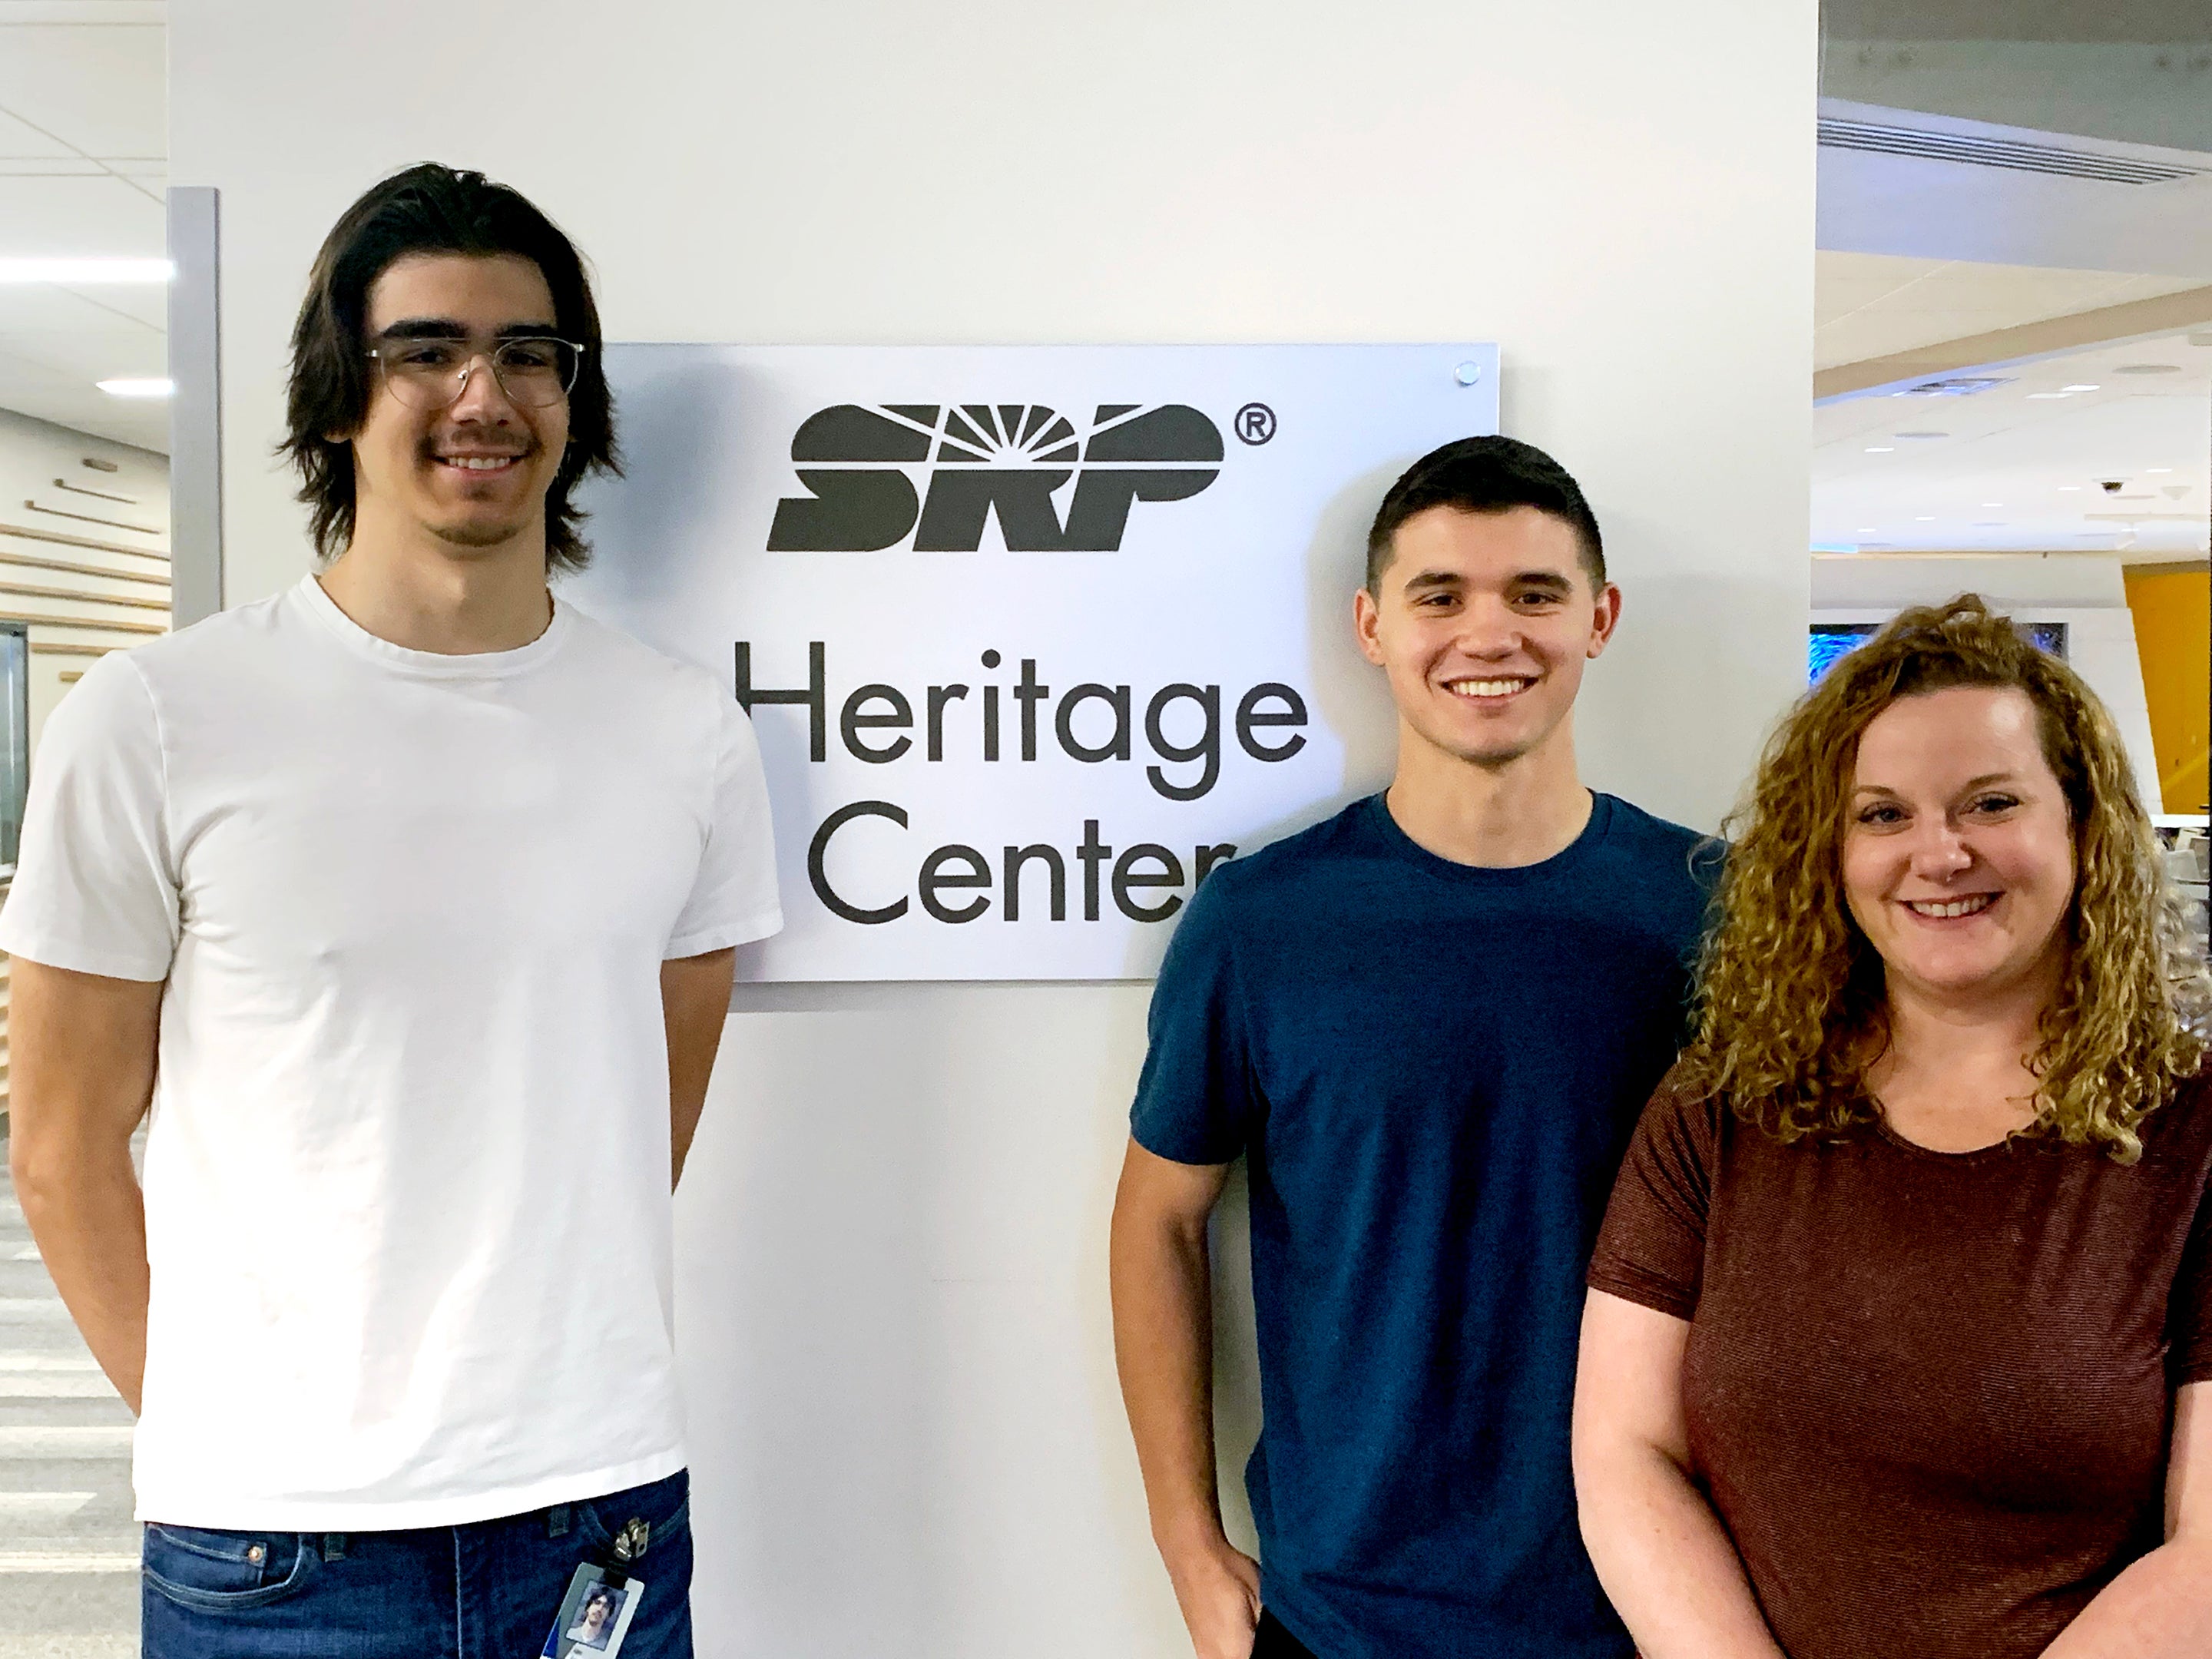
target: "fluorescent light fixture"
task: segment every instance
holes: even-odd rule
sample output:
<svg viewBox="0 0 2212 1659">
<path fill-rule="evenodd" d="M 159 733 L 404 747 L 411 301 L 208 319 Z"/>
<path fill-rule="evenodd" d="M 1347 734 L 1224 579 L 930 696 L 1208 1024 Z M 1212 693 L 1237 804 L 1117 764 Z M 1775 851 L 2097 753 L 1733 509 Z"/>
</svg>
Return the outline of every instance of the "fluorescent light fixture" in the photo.
<svg viewBox="0 0 2212 1659">
<path fill-rule="evenodd" d="M 1878 533 L 1878 526 L 1863 526 L 1858 528 L 1855 533 L 1863 536 Z"/>
<path fill-rule="evenodd" d="M 1923 522 L 1934 521 L 1936 515 L 1916 515 L 1916 521 Z"/>
<path fill-rule="evenodd" d="M 2089 383 L 2077 383 L 2066 386 L 2061 390 L 2069 393 L 2094 392 L 2101 389 L 2100 385 Z"/>
<path fill-rule="evenodd" d="M 96 382 L 98 389 L 112 396 L 126 398 L 167 398 L 173 394 L 174 382 L 166 378 L 114 378 Z"/>
<path fill-rule="evenodd" d="M 1894 446 L 1872 446 L 1867 447 L 1864 453 L 1893 453 Z"/>
<path fill-rule="evenodd" d="M 173 264 L 166 258 L 85 257 L 73 258 L 24 258 L 0 257 L 0 283 L 47 283 L 70 286 L 167 283 L 174 276 Z"/>
<path fill-rule="evenodd" d="M 2031 392 L 2026 395 L 2029 400 L 2056 400 L 2063 399 L 2072 395 L 2069 391 Z"/>
<path fill-rule="evenodd" d="M 2170 467 L 2150 467 L 2144 470 L 2147 473 L 2154 474 L 2164 474 L 2170 473 L 2174 470 Z"/>
</svg>

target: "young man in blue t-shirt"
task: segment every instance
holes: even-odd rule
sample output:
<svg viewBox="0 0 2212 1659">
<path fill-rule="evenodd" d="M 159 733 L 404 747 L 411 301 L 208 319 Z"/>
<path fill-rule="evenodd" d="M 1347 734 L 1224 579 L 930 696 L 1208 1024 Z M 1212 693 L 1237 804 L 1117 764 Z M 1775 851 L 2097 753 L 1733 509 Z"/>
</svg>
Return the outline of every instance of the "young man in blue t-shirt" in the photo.
<svg viewBox="0 0 2212 1659">
<path fill-rule="evenodd" d="M 1397 773 L 1388 792 L 1212 873 L 1187 910 L 1161 973 L 1113 1227 L 1113 1306 L 1121 1373 L 1158 1540 L 1200 1658 L 1625 1659 L 1633 1650 L 1583 1553 L 1571 1487 L 1569 1427 L 1583 1269 L 1635 1115 L 1674 1057 L 1704 895 L 1691 867 L 1697 836 L 1579 782 L 1571 717 L 1585 665 L 1603 652 L 1621 613 L 1595 520 L 1576 482 L 1542 451 L 1503 437 L 1452 443 L 1420 460 L 1390 489 L 1374 522 L 1354 622 L 1364 653 L 1385 672 L 1401 718 Z M 1207 1219 L 1237 1155 L 1249 1158 L 1252 1261 L 1265 1425 L 1247 1474 L 1263 1561 L 1236 1551 L 1219 1522 L 1212 1439 Z"/>
</svg>

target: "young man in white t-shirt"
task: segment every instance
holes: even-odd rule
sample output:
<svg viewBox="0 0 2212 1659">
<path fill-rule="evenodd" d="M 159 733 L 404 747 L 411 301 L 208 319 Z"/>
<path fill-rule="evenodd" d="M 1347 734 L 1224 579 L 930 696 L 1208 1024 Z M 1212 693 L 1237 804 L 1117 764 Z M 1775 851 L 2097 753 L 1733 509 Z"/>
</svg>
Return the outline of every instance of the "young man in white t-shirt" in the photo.
<svg viewBox="0 0 2212 1659">
<path fill-rule="evenodd" d="M 552 599 L 548 569 L 583 562 L 572 487 L 617 459 L 596 310 L 575 249 L 527 200 L 477 175 L 425 164 L 385 180 L 349 209 L 323 246 L 295 336 L 287 453 L 300 470 L 323 568 L 289 591 L 96 665 L 52 717 L 37 757 L 17 878 L 0 926 L 13 965 L 14 1169 L 27 1217 L 64 1301 L 139 1422 L 134 1470 L 144 1536 L 143 1651 L 157 1659 L 334 1653 L 388 1659 L 534 1656 L 602 1579 L 627 1592 L 623 1659 L 690 1656 L 685 1462 L 671 1338 L 672 1189 L 700 1112 L 732 986 L 732 949 L 780 926 L 765 787 L 750 727 L 726 690 Z M 142 1197 L 130 1140 L 151 1105 Z"/>
</svg>

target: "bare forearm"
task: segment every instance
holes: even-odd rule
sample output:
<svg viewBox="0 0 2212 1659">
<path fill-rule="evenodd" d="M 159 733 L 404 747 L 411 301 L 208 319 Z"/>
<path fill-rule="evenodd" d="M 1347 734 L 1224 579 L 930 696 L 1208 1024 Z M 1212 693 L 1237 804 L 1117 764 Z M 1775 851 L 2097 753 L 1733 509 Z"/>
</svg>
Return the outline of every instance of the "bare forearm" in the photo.
<svg viewBox="0 0 2212 1659">
<path fill-rule="evenodd" d="M 671 1109 L 672 1189 L 678 1182 L 703 1109 L 720 1041 L 728 1014 L 734 971 L 734 951 L 726 950 L 663 963 L 660 977 L 668 1061 Z"/>
<path fill-rule="evenodd" d="M 2212 1536 L 2175 1538 L 2137 1560 L 2102 1590 L 2045 1653 L 2045 1659 L 2197 1659 L 2212 1650 Z"/>
<path fill-rule="evenodd" d="M 1170 1225 L 1124 1223 L 1117 1218 L 1112 1246 L 1112 1295 L 1117 1364 L 1156 1540 L 1172 1568 L 1178 1553 L 1222 1542 L 1212 1429 L 1211 1282 L 1203 1228 L 1194 1237 Z"/>
<path fill-rule="evenodd" d="M 149 1280 L 143 1199 L 126 1141 L 92 1143 L 41 1134 L 35 1147 L 18 1141 L 13 1149 L 16 1186 L 24 1214 L 50 1274 L 97 1361 L 134 1413 L 139 1408 L 145 1358 Z"/>
<path fill-rule="evenodd" d="M 1758 1608 L 1741 1561 L 1717 1516 L 1680 1466 L 1656 1448 L 1626 1445 L 1578 1455 L 1577 1474 L 1583 1536 L 1602 1584 L 1637 1642 L 1643 1659 L 1784 1659 Z"/>
</svg>

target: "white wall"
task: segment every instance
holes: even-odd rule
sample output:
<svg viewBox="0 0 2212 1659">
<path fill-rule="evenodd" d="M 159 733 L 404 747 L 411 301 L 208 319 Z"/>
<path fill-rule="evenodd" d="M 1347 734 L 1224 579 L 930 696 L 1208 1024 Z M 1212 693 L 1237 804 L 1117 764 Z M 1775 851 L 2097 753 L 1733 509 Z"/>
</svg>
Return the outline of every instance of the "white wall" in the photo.
<svg viewBox="0 0 2212 1659">
<path fill-rule="evenodd" d="M 1814 622 L 1881 622 L 1907 605 L 1940 604 L 1961 592 L 1978 592 L 1995 609 L 2024 621 L 2065 623 L 2068 660 L 2105 703 L 2118 724 L 2148 809 L 2157 811 L 2161 797 L 2141 658 L 2127 602 L 2121 556 L 2115 554 L 2024 554 L 1954 557 L 1888 556 L 1817 556 L 1813 560 L 1812 614 Z"/>
<path fill-rule="evenodd" d="M 1763 726 L 1802 681 L 1816 25 L 1813 0 L 1588 0 L 1553 7 L 1190 0 L 1070 8 L 829 0 L 811 5 L 545 3 L 514 11 L 392 0 L 372 8 L 172 0 L 172 179 L 223 190 L 228 601 L 271 592 L 307 568 L 298 511 L 272 466 L 286 333 L 317 241 L 349 198 L 384 170 L 426 156 L 485 167 L 537 198 L 596 258 L 612 337 L 854 343 L 1493 339 L 1504 348 L 1505 429 L 1554 448 L 1589 487 L 1628 597 L 1623 637 L 1590 683 L 1581 726 L 1589 776 L 1674 817 L 1710 824 L 1735 790 Z M 1142 1042 L 1144 988 L 1042 985 L 756 990 L 740 1004 L 682 1204 L 679 1292 L 700 1493 L 702 1653 L 716 1656 L 1165 1656 L 1186 1650 L 1151 1547 L 1114 1386 L 1103 1294 L 1105 1215 Z M 1249 1438 L 1249 1364 L 1224 1407 Z"/>
<path fill-rule="evenodd" d="M 7 410 L 0 410 L 0 612 L 33 618 L 29 683 L 29 738 L 33 753 L 46 716 L 93 658 L 38 649 L 52 645 L 123 647 L 137 642 L 136 636 L 104 631 L 100 621 L 167 624 L 167 611 L 147 609 L 143 600 L 168 598 L 166 585 L 87 574 L 108 569 L 167 579 L 169 465 L 166 456 Z M 144 536 L 62 514 L 77 514 L 161 527 L 159 536 Z M 76 495 L 58 489 L 56 480 L 131 498 L 127 503 Z M 86 457 L 111 463 L 112 473 L 83 465 Z M 58 562 L 83 568 L 58 571 L 46 567 Z M 113 597 L 139 603 L 101 605 Z M 40 511 L 33 502 L 63 512 Z"/>
</svg>

